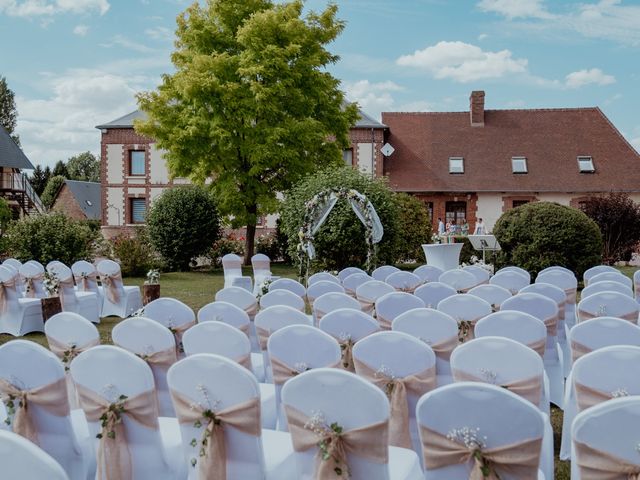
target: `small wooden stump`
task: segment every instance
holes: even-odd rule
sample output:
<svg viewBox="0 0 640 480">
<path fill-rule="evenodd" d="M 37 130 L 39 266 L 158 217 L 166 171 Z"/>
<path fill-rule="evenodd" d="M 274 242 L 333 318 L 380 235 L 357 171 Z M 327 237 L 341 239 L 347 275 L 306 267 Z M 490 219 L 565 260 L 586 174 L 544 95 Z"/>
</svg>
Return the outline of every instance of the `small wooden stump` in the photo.
<svg viewBox="0 0 640 480">
<path fill-rule="evenodd" d="M 61 301 L 59 296 L 43 298 L 41 300 L 43 319 L 45 322 L 54 315 L 62 311 Z"/>
<path fill-rule="evenodd" d="M 160 298 L 160 284 L 143 284 L 143 305 L 147 305 L 150 302 L 156 299 Z"/>
</svg>

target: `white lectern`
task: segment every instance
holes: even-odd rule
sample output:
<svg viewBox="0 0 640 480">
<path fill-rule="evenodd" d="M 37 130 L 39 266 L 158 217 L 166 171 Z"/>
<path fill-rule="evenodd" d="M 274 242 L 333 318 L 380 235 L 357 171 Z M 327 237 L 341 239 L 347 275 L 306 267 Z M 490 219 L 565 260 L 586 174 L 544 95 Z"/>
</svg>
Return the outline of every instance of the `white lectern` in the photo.
<svg viewBox="0 0 640 480">
<path fill-rule="evenodd" d="M 422 247 L 426 257 L 427 265 L 429 265 L 437 267 L 444 271 L 456 269 L 459 267 L 459 259 L 463 243 L 452 243 L 448 244 L 423 244 Z"/>
<path fill-rule="evenodd" d="M 486 252 L 488 251 L 493 252 L 501 250 L 501 248 L 497 240 L 494 235 L 469 235 L 468 237 L 472 245 L 475 250 L 482 251 L 483 257 L 483 263 L 486 263 Z"/>
</svg>

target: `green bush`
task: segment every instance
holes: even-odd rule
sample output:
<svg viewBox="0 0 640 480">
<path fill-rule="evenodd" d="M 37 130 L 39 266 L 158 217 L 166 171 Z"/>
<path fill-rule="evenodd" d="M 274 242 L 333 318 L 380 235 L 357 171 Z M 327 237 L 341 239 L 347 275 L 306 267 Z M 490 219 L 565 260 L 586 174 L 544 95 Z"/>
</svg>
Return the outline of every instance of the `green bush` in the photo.
<svg viewBox="0 0 640 480">
<path fill-rule="evenodd" d="M 598 226 L 580 210 L 550 202 L 535 202 L 518 207 L 504 213 L 498 220 L 493 229 L 493 233 L 496 237 L 502 249 L 498 255 L 496 263 L 498 268 L 507 264 L 517 265 L 531 272 L 533 276 L 546 267 L 557 265 L 563 266 L 571 270 L 580 278 L 586 269 L 601 263 L 602 237 Z"/>
<path fill-rule="evenodd" d="M 6 232 L 7 246 L 9 254 L 22 261 L 36 260 L 45 265 L 52 260 L 58 260 L 69 266 L 79 259 L 92 260 L 94 243 L 101 233 L 93 231 L 86 225 L 70 218 L 60 212 L 52 213 L 29 216 L 10 224 Z"/>
<path fill-rule="evenodd" d="M 256 253 L 260 253 L 265 255 L 269 257 L 273 261 L 277 261 L 280 257 L 279 246 L 277 242 L 277 238 L 275 233 L 260 234 L 256 239 Z"/>
<path fill-rule="evenodd" d="M 292 264 L 292 259 L 288 250 L 288 238 L 282 227 L 282 221 L 279 216 L 276 221 L 276 227 L 275 236 L 276 248 L 278 253 L 278 257 L 283 262 L 287 264 Z"/>
<path fill-rule="evenodd" d="M 399 224 L 396 259 L 395 263 L 424 260 L 424 252 L 422 248 L 422 244 L 430 243 L 432 233 L 431 222 L 428 211 L 424 203 L 414 196 L 404 193 L 395 193 L 394 200 L 397 206 L 399 215 L 398 220 Z"/>
<path fill-rule="evenodd" d="M 165 261 L 169 269 L 188 270 L 191 262 L 194 258 L 205 254 L 214 242 L 220 238 L 220 222 L 216 203 L 211 193 L 205 187 L 195 186 L 186 186 L 166 190 L 153 203 L 146 219 L 148 231 L 151 243 Z"/>
<path fill-rule="evenodd" d="M 385 180 L 366 176 L 349 167 L 322 170 L 305 178 L 286 194 L 281 213 L 282 228 L 288 239 L 288 250 L 293 260 L 297 258 L 296 247 L 299 241 L 298 235 L 305 213 L 305 203 L 319 193 L 329 189 L 352 188 L 365 195 L 375 207 L 384 229 L 384 236 L 378 246 L 378 264 L 391 263 L 395 262 L 398 233 L 398 210 L 391 191 Z M 355 214 L 346 200 L 341 199 L 337 203 L 324 224 L 315 235 L 314 245 L 316 250 L 316 255 L 313 268 L 333 270 L 341 269 L 347 266 L 365 266 L 367 253 L 365 238 L 365 228 Z"/>
<path fill-rule="evenodd" d="M 123 233 L 111 239 L 111 256 L 120 263 L 121 271 L 123 276 L 145 276 L 149 270 L 160 266 L 148 236 L 143 227 L 139 227 L 134 231 L 133 235 Z"/>
<path fill-rule="evenodd" d="M 245 252 L 245 245 L 244 238 L 240 239 L 236 238 L 235 234 L 232 233 L 228 235 L 224 235 L 214 243 L 212 247 L 208 250 L 207 256 L 211 263 L 215 267 L 221 267 L 222 257 L 227 254 L 232 253 L 244 258 Z"/>
<path fill-rule="evenodd" d="M 41 200 L 44 206 L 48 209 L 52 207 L 56 197 L 59 191 L 62 187 L 65 182 L 65 176 L 57 175 L 52 177 L 48 180 L 47 184 L 41 196 Z"/>
</svg>

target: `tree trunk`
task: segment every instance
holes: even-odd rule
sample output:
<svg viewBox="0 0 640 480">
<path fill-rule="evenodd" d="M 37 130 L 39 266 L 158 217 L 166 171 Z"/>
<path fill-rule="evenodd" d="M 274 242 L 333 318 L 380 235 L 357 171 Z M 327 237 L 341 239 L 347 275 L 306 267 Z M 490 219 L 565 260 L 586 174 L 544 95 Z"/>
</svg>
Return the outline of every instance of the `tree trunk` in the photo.
<svg viewBox="0 0 640 480">
<path fill-rule="evenodd" d="M 245 253 L 244 266 L 251 266 L 251 258 L 254 254 L 254 249 L 255 237 L 257 218 L 257 205 L 252 205 L 247 208 L 248 212 L 253 219 L 252 221 L 248 222 L 246 226 Z"/>
</svg>

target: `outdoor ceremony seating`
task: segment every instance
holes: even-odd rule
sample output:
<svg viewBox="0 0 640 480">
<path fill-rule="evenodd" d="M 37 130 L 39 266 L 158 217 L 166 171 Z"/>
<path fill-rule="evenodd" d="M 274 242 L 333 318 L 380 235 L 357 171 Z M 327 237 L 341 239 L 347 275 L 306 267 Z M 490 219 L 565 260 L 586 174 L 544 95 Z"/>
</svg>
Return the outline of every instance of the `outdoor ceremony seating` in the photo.
<svg viewBox="0 0 640 480">
<path fill-rule="evenodd" d="M 587 287 L 590 283 L 592 277 L 601 273 L 608 272 L 618 272 L 617 268 L 607 265 L 598 265 L 585 270 L 583 277 L 583 281 L 584 287 Z"/>
<path fill-rule="evenodd" d="M 385 265 L 375 268 L 371 274 L 373 279 L 381 281 L 385 281 L 388 276 L 393 273 L 400 271 L 397 267 L 389 265 Z"/>
<path fill-rule="evenodd" d="M 577 280 L 573 272 L 563 267 L 550 267 L 541 271 L 537 276 L 534 283 L 545 283 L 553 285 L 563 290 L 566 294 L 565 313 L 565 327 L 568 331 L 575 323 L 575 314 L 577 291 Z"/>
<path fill-rule="evenodd" d="M 581 299 L 587 298 L 589 296 L 593 294 L 602 292 L 607 291 L 613 291 L 621 293 L 630 297 L 634 298 L 633 290 L 628 286 L 616 281 L 610 280 L 602 280 L 604 281 L 593 282 L 591 283 L 581 291 Z"/>
<path fill-rule="evenodd" d="M 392 323 L 392 330 L 408 334 L 427 344 L 432 350 L 436 357 L 436 370 L 438 387 L 453 382 L 450 365 L 450 357 L 453 350 L 459 345 L 458 324 L 456 320 L 446 313 L 429 308 L 415 308 L 397 316 Z"/>
<path fill-rule="evenodd" d="M 394 291 L 378 298 L 375 303 L 376 318 L 382 330 L 390 330 L 393 321 L 396 317 L 405 312 L 415 308 L 421 308 L 425 307 L 424 302 L 418 297 L 408 293 Z"/>
<path fill-rule="evenodd" d="M 581 322 L 571 329 L 570 334 L 569 342 L 571 349 L 571 359 L 574 361 L 586 354 L 603 347 L 619 345 L 627 345 L 640 346 L 640 326 L 619 318 L 607 316 L 603 316 Z"/>
<path fill-rule="evenodd" d="M 495 471 L 501 480 L 533 480 L 546 478 L 539 470 L 543 438 L 545 431 L 545 418 L 537 407 L 521 397 L 498 386 L 474 382 L 462 382 L 445 386 L 428 393 L 421 398 L 417 406 L 417 417 L 425 468 L 424 480 L 457 480 L 470 478 L 485 478 L 480 468 L 486 463 L 491 471 Z M 482 461 L 476 461 L 475 451 Z M 469 472 L 475 472 L 475 476 L 471 477 Z"/>
<path fill-rule="evenodd" d="M 74 263 L 71 268 L 75 281 L 77 290 L 83 292 L 92 292 L 96 293 L 99 305 L 101 310 L 103 303 L 103 297 L 104 293 L 102 288 L 98 286 L 98 273 L 96 267 L 91 263 L 85 260 L 81 260 Z"/>
<path fill-rule="evenodd" d="M 435 282 L 444 271 L 439 268 L 434 266 L 426 265 L 422 265 L 414 269 L 413 273 L 417 275 L 421 279 L 423 283 Z"/>
<path fill-rule="evenodd" d="M 25 293 L 25 287 L 24 278 L 20 274 L 20 270 L 22 263 L 18 260 L 13 258 L 9 258 L 3 261 L 1 265 L 7 267 L 15 271 L 18 275 L 16 279 L 16 286 L 19 293 Z"/>
<path fill-rule="evenodd" d="M 87 479 L 94 468 L 89 436 L 82 418 L 77 416 L 72 416 L 67 395 L 65 372 L 63 365 L 53 353 L 34 342 L 23 340 L 14 340 L 0 346 L 0 395 L 4 401 L 13 398 L 15 412 L 12 416 L 9 427 L 15 433 L 31 441 L 54 459 L 64 470 L 71 480 Z M 0 476 L 4 477 L 5 473 L 4 468 Z M 15 478 L 27 478 L 22 475 Z"/>
<path fill-rule="evenodd" d="M 100 345 L 85 351 L 78 355 L 70 365 L 71 374 L 78 390 L 81 405 L 89 425 L 90 437 L 93 441 L 97 453 L 99 478 L 132 478 L 143 480 L 171 480 L 186 477 L 186 465 L 181 454 L 178 424 L 174 418 L 163 418 L 159 422 L 155 393 L 153 373 L 147 363 L 133 354 L 116 346 Z M 124 408 L 118 415 L 109 414 L 104 422 L 100 418 L 112 409 Z M 121 446 L 120 459 L 113 455 L 113 447 Z"/>
<path fill-rule="evenodd" d="M 299 282 L 295 280 L 288 278 L 280 278 L 272 282 L 269 286 L 269 292 L 279 289 L 287 290 L 295 294 L 304 299 L 306 295 L 306 288 Z"/>
<path fill-rule="evenodd" d="M 520 267 L 514 266 L 505 266 L 497 271 L 495 274 L 507 272 L 510 272 L 508 271 L 519 273 L 527 278 L 528 283 L 531 283 L 531 273 L 526 270 Z"/>
<path fill-rule="evenodd" d="M 503 269 L 499 271 L 488 280 L 491 285 L 497 285 L 511 292 L 512 295 L 516 295 L 520 290 L 530 284 L 530 277 L 523 274 L 515 270 L 505 270 Z"/>
<path fill-rule="evenodd" d="M 242 264 L 243 260 L 241 256 L 231 253 L 222 256 L 221 262 L 223 267 L 224 277 L 224 288 L 233 287 L 235 279 L 242 277 Z"/>
<path fill-rule="evenodd" d="M 338 342 L 341 348 L 341 362 L 340 367 L 351 372 L 355 372 L 355 368 L 353 364 L 352 350 L 355 343 L 373 333 L 379 331 L 379 326 L 375 319 L 362 311 L 349 308 L 336 309 L 324 315 L 320 321 L 318 326 L 321 330 L 330 335 Z"/>
<path fill-rule="evenodd" d="M 390 274 L 386 277 L 385 282 L 394 287 L 396 291 L 411 293 L 413 293 L 417 287 L 418 287 L 423 283 L 420 277 L 410 272 L 403 271 L 399 271 Z"/>
<path fill-rule="evenodd" d="M 420 286 L 415 290 L 414 295 L 422 300 L 426 307 L 435 309 L 440 301 L 444 299 L 457 294 L 456 289 L 444 283 L 437 281 L 433 281 Z"/>
<path fill-rule="evenodd" d="M 3 267 L 4 266 L 8 265 L 19 271 L 20 267 L 22 266 L 22 262 L 14 258 L 6 258 L 2 263 Z"/>
<path fill-rule="evenodd" d="M 633 279 L 635 296 L 636 300 L 640 303 L 640 269 L 634 272 Z"/>
<path fill-rule="evenodd" d="M 538 272 L 538 276 L 542 274 L 544 274 L 555 271 L 559 271 L 572 275 L 574 275 L 573 271 L 565 267 L 557 265 L 547 267 L 543 269 Z M 536 278 L 537 280 L 537 275 Z"/>
<path fill-rule="evenodd" d="M 341 285 L 332 281 L 320 280 L 310 285 L 307 289 L 307 300 L 311 306 L 315 300 L 315 299 L 326 293 L 335 292 L 341 293 L 345 293 L 345 288 Z"/>
<path fill-rule="evenodd" d="M 159 415 L 166 417 L 176 417 L 171 400 L 167 384 L 166 375 L 169 367 L 175 363 L 178 358 L 174 336 L 171 331 L 158 322 L 144 317 L 133 317 L 124 320 L 115 326 L 111 332 L 113 344 L 132 353 L 146 362 L 149 366 L 153 374 Z"/>
<path fill-rule="evenodd" d="M 350 275 L 343 280 L 342 284 L 344 288 L 345 293 L 355 298 L 356 296 L 356 291 L 359 286 L 369 281 L 373 280 L 373 278 L 367 274 L 357 272 Z"/>
<path fill-rule="evenodd" d="M 294 447 L 297 470 L 295 478 L 299 479 L 326 478 L 336 467 L 349 472 L 353 479 L 382 480 L 424 480 L 417 455 L 412 450 L 388 446 L 387 435 L 390 409 L 387 397 L 378 387 L 352 373 L 337 369 L 318 368 L 301 374 L 288 381 L 283 387 L 281 395 Z M 337 460 L 331 457 L 323 461 L 318 446 L 321 440 L 338 442 L 342 446 L 336 450 Z M 341 435 L 337 435 L 331 425 L 341 429 Z M 312 428 L 304 428 L 305 423 Z"/>
<path fill-rule="evenodd" d="M 477 285 L 487 284 L 489 281 L 491 275 L 488 271 L 478 266 L 474 265 L 467 265 L 462 268 L 462 270 L 470 273 L 475 276 L 477 281 Z"/>
<path fill-rule="evenodd" d="M 478 321 L 475 326 L 475 334 L 476 338 L 480 338 L 488 336 L 498 336 L 508 338 L 527 346 L 538 353 L 542 359 L 545 353 L 547 340 L 547 329 L 543 321 L 536 317 L 525 312 L 510 310 L 502 310 L 486 316 Z"/>
<path fill-rule="evenodd" d="M 47 271 L 55 276 L 58 281 L 58 292 L 61 303 L 62 311 L 74 312 L 82 316 L 93 323 L 100 323 L 100 314 L 101 306 L 98 301 L 100 298 L 95 292 L 87 291 L 76 291 L 74 287 L 74 279 L 72 270 L 61 262 L 51 262 L 47 267 Z"/>
<path fill-rule="evenodd" d="M 45 271 L 44 267 L 37 262 L 30 261 L 22 265 L 19 270 L 19 273 L 24 282 L 25 291 L 24 293 L 26 298 L 46 298 L 48 295 L 44 288 L 43 282 Z"/>
<path fill-rule="evenodd" d="M 339 284 L 341 283 L 341 280 L 336 276 L 328 272 L 319 272 L 310 276 L 307 280 L 307 289 L 312 285 L 318 282 L 323 281 L 327 281 Z"/>
<path fill-rule="evenodd" d="M 186 357 L 202 353 L 219 355 L 234 361 L 253 373 L 255 368 L 253 364 L 254 354 L 251 354 L 251 346 L 248 337 L 232 326 L 218 321 L 206 322 L 194 326 L 185 332 L 183 343 Z M 273 384 L 259 383 L 261 410 L 261 420 L 263 428 L 275 428 L 277 423 L 277 417 L 275 388 Z M 261 361 L 259 367 L 263 369 L 262 376 L 264 378 L 264 369 L 261 355 L 259 355 Z"/>
<path fill-rule="evenodd" d="M 576 312 L 578 323 L 593 318 L 605 316 L 609 316 L 623 319 L 631 322 L 637 325 L 640 306 L 634 299 L 621 293 L 609 291 L 605 291 L 591 295 L 581 300 L 578 305 Z"/>
<path fill-rule="evenodd" d="M 40 332 L 44 331 L 44 324 L 40 299 L 36 298 L 22 298 L 16 287 L 16 279 L 18 275 L 15 271 L 0 265 L 0 307 L 0 333 L 6 333 L 15 336 L 21 336 L 27 333 L 36 331 Z"/>
<path fill-rule="evenodd" d="M 62 467 L 49 455 L 35 444 L 21 436 L 8 431 L 4 431 L 0 429 L 0 464 L 2 464 L 2 475 L 7 478 L 16 479 L 36 479 L 59 480 L 70 480 L 69 477 Z"/>
<path fill-rule="evenodd" d="M 479 284 L 475 275 L 461 269 L 455 269 L 447 271 L 440 275 L 438 281 L 448 285 L 455 289 L 459 293 L 465 293 L 472 288 Z"/>
<path fill-rule="evenodd" d="M 460 342 L 464 342 L 474 338 L 474 330 L 476 322 L 492 312 L 491 304 L 480 298 L 469 294 L 455 294 L 440 301 L 437 306 L 437 310 L 446 313 L 458 322 L 459 334 Z"/>
<path fill-rule="evenodd" d="M 272 274 L 270 267 L 270 258 L 266 255 L 259 253 L 252 256 L 251 260 L 253 272 L 254 282 L 253 280 L 254 287 L 253 291 L 254 295 L 257 295 L 265 282 L 271 278 Z"/>
<path fill-rule="evenodd" d="M 497 285 L 487 284 L 481 284 L 475 287 L 474 287 L 468 291 L 468 294 L 481 298 L 491 305 L 493 311 L 499 311 L 502 303 L 503 302 L 512 296 L 511 292 L 504 288 Z"/>
<path fill-rule="evenodd" d="M 319 329 L 308 325 L 291 325 L 282 328 L 272 334 L 268 340 L 267 349 L 276 392 L 276 409 L 278 417 L 278 424 L 279 430 L 287 430 L 287 423 L 284 413 L 281 408 L 281 388 L 290 379 L 308 370 L 324 367 L 339 368 L 341 361 L 341 348 L 337 341 L 331 336 Z"/>
<path fill-rule="evenodd" d="M 349 308 L 357 310 L 361 310 L 360 303 L 356 299 L 344 293 L 330 292 L 322 295 L 315 300 L 312 306 L 314 322 L 316 324 L 328 313 L 336 309 Z"/>
<path fill-rule="evenodd" d="M 391 286 L 382 281 L 375 280 L 371 280 L 364 283 L 356 289 L 356 297 L 360 304 L 362 311 L 375 317 L 375 303 L 377 299 L 387 294 L 395 291 L 395 289 Z"/>
<path fill-rule="evenodd" d="M 246 290 L 240 287 L 226 287 L 217 291 L 215 295 L 215 301 L 222 301 L 230 303 L 245 311 L 251 320 L 253 320 L 258 310 L 258 303 L 255 296 Z"/>
<path fill-rule="evenodd" d="M 168 297 L 161 297 L 147 304 L 144 309 L 144 316 L 159 323 L 168 329 L 173 335 L 175 342 L 175 350 L 178 360 L 184 356 L 182 344 L 182 336 L 187 329 L 196 324 L 196 318 L 195 314 L 191 308 L 182 302 L 176 299 Z"/>
<path fill-rule="evenodd" d="M 632 289 L 633 289 L 633 283 L 632 279 L 618 271 L 609 271 L 607 272 L 603 272 L 593 276 L 590 280 L 590 284 L 596 283 L 602 281 L 611 281 L 615 282 L 620 283 Z"/>
<path fill-rule="evenodd" d="M 338 273 L 338 277 L 340 281 L 341 282 L 349 276 L 355 273 L 362 273 L 367 274 L 367 272 L 366 272 L 360 268 L 356 267 L 347 267 L 343 269 Z"/>
<path fill-rule="evenodd" d="M 304 299 L 289 290 L 280 289 L 273 290 L 260 297 L 259 304 L 260 308 L 263 309 L 275 305 L 286 305 L 301 311 L 304 312 L 306 307 Z"/>
<path fill-rule="evenodd" d="M 111 260 L 101 260 L 96 267 L 100 277 L 104 292 L 103 304 L 100 317 L 113 316 L 117 316 L 123 318 L 128 316 L 142 307 L 142 300 L 139 287 L 135 286 L 124 286 L 122 282 L 121 270 L 119 264 Z"/>
</svg>

